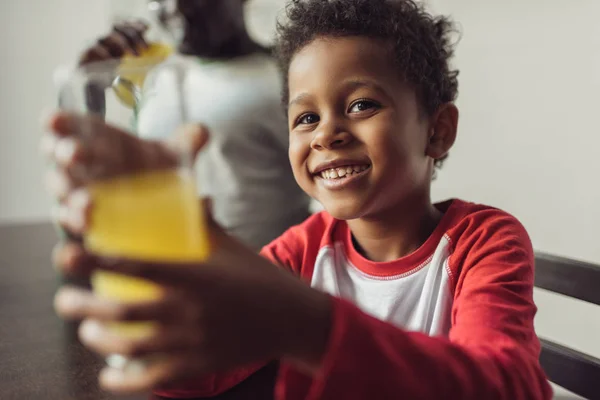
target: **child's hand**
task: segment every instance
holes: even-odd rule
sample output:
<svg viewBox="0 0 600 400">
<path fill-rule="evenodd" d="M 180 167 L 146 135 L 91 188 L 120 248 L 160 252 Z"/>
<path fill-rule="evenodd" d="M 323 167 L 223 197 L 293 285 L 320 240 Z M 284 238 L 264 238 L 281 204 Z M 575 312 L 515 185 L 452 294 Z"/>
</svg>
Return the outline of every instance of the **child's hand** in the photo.
<svg viewBox="0 0 600 400">
<path fill-rule="evenodd" d="M 59 112 L 50 118 L 47 128 L 50 132 L 44 135 L 41 142 L 42 153 L 57 166 L 49 172 L 46 179 L 49 190 L 59 201 L 61 205 L 56 216 L 59 222 L 67 231 L 79 235 L 85 227 L 86 219 L 77 217 L 77 213 L 88 210 L 91 205 L 89 196 L 86 191 L 86 185 L 95 180 L 145 170 L 171 168 L 177 166 L 181 156 L 193 160 L 208 138 L 208 131 L 200 125 L 191 125 L 186 127 L 169 142 L 142 140 L 117 128 L 107 125 L 101 118 Z M 87 217 L 88 213 L 81 213 Z"/>
<path fill-rule="evenodd" d="M 101 382 L 107 389 L 115 391 L 143 391 L 204 373 L 218 371 L 254 362 L 285 358 L 305 368 L 317 368 L 325 348 L 330 324 L 330 302 L 326 295 L 313 290 L 290 274 L 276 267 L 223 232 L 213 221 L 209 220 L 211 237 L 215 243 L 215 251 L 206 263 L 191 265 L 165 265 L 127 260 L 106 259 L 86 252 L 82 245 L 72 242 L 58 245 L 54 257 L 55 265 L 66 274 L 82 274 L 98 268 L 136 276 L 154 281 L 165 287 L 165 295 L 161 300 L 139 304 L 120 304 L 95 297 L 92 293 L 64 287 L 57 295 L 55 304 L 58 313 L 66 318 L 84 319 L 80 333 L 82 342 L 102 354 L 117 353 L 132 357 L 160 356 L 159 360 L 133 375 L 124 375 L 122 370 L 105 369 L 101 375 Z M 52 177 L 54 192 L 61 200 L 60 222 L 79 234 L 85 234 L 89 212 L 94 203 L 84 194 L 86 185 L 97 179 L 150 168 L 159 168 L 173 166 L 179 152 L 194 155 L 206 141 L 207 133 L 203 128 L 190 128 L 170 143 L 144 141 L 107 125 L 99 119 L 59 113 L 51 119 L 49 126 L 52 133 L 45 136 L 43 147 L 46 153 L 57 165 Z M 158 328 L 152 337 L 136 340 L 119 337 L 105 328 L 107 321 L 157 321 Z"/>
<path fill-rule="evenodd" d="M 101 354 L 121 354 L 135 359 L 159 355 L 145 370 L 129 374 L 108 367 L 100 374 L 101 385 L 109 390 L 120 392 L 142 391 L 176 383 L 189 378 L 197 378 L 206 373 L 223 371 L 259 362 L 285 358 L 304 368 L 318 368 L 328 338 L 330 321 L 330 304 L 327 296 L 311 289 L 299 280 L 228 238 L 221 238 L 219 250 L 208 262 L 196 265 L 166 265 L 136 262 L 129 260 L 108 260 L 86 253 L 83 248 L 75 244 L 62 245 L 55 251 L 55 263 L 62 271 L 81 272 L 96 268 L 128 274 L 157 282 L 165 288 L 165 296 L 157 301 L 135 304 L 120 304 L 95 297 L 92 293 L 72 288 L 64 288 L 56 295 L 55 308 L 63 318 L 85 319 L 80 328 L 80 338 L 86 346 Z M 148 321 L 156 321 L 158 327 L 154 335 L 144 339 L 130 339 L 118 336 L 106 329 L 106 323 L 114 321 Z"/>
</svg>

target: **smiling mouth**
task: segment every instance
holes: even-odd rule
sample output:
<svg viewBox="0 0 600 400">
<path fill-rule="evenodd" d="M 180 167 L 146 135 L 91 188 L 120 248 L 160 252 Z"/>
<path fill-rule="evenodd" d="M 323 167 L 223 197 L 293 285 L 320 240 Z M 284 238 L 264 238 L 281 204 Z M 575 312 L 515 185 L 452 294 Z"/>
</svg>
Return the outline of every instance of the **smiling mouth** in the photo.
<svg viewBox="0 0 600 400">
<path fill-rule="evenodd" d="M 330 180 L 343 180 L 362 173 L 370 168 L 370 165 L 347 165 L 349 166 L 344 166 L 327 169 L 315 174 L 323 179 Z"/>
</svg>

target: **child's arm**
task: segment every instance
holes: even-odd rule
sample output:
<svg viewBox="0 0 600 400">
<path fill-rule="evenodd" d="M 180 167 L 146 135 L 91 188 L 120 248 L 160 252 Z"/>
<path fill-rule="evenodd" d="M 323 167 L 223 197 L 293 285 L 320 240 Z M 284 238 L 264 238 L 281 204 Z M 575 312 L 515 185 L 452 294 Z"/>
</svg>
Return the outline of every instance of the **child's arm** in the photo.
<svg viewBox="0 0 600 400">
<path fill-rule="evenodd" d="M 483 227 L 475 221 L 467 240 L 457 243 L 450 262 L 461 267 L 457 271 L 451 330 L 448 339 L 403 330 L 367 315 L 350 303 L 339 299 L 334 300 L 334 322 L 323 363 L 313 379 L 307 399 L 379 399 L 396 398 L 419 399 L 500 399 L 512 400 L 549 399 L 553 395 L 538 361 L 540 345 L 533 328 L 533 319 L 536 309 L 533 301 L 534 257 L 530 242 L 525 231 L 517 221 L 503 213 L 492 211 L 484 219 L 493 223 Z M 287 393 L 281 398 L 292 399 L 297 389 L 293 383 L 302 378 L 300 373 L 290 366 L 278 390 Z"/>
</svg>

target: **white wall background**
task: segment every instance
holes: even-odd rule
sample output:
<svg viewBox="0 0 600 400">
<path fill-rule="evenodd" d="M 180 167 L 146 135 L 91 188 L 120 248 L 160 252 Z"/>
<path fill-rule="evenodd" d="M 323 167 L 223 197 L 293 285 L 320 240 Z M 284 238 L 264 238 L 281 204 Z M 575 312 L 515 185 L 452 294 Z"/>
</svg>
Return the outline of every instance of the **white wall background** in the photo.
<svg viewBox="0 0 600 400">
<path fill-rule="evenodd" d="M 99 32 L 105 29 L 108 13 L 105 2 L 99 0 L 89 1 L 67 0 L 21 0 L 0 2 L 0 52 L 1 56 L 0 81 L 0 222 L 14 222 L 47 219 L 51 203 L 43 188 L 42 179 L 44 163 L 39 156 L 37 144 L 41 133 L 40 116 L 42 110 L 56 105 L 52 77 L 54 69 L 60 64 L 74 60 L 83 43 L 91 39 Z"/>
<path fill-rule="evenodd" d="M 598 158 L 600 146 L 600 129 L 597 121 L 600 105 L 600 0 L 429 0 L 435 10 L 451 14 L 460 22 L 463 37 L 458 48 L 456 64 L 460 69 L 460 137 L 434 187 L 434 198 L 457 197 L 492 204 L 515 214 L 526 226 L 538 250 L 599 263 L 600 192 Z M 44 192 L 41 179 L 44 165 L 37 152 L 37 142 L 40 134 L 39 115 L 42 109 L 56 104 L 51 80 L 53 69 L 59 64 L 73 60 L 84 42 L 107 30 L 110 18 L 109 0 L 21 0 L 0 2 L 0 53 L 3 57 L 0 78 L 0 222 L 17 222 L 48 219 L 51 202 Z M 536 297 L 540 308 L 537 323 L 540 334 L 600 356 L 600 310 L 537 290 Z M 254 0 L 249 9 L 254 33 L 265 39 L 272 30 L 272 19 L 283 0 Z M 122 13 L 139 0 L 111 0 L 115 11 Z"/>
<path fill-rule="evenodd" d="M 568 2 L 531 0 L 519 1 L 503 0 L 437 0 L 437 7 L 451 13 L 462 24 L 463 37 L 458 47 L 456 62 L 461 71 L 459 107 L 462 111 L 458 141 L 435 187 L 435 197 L 460 196 L 505 208 L 519 217 L 528 229 L 537 249 L 600 263 L 600 248 L 597 244 L 596 228 L 600 225 L 600 192 L 597 157 L 600 144 L 600 127 L 597 122 L 597 114 L 600 109 L 600 33 L 600 2 L 596 0 L 577 0 Z"/>
<path fill-rule="evenodd" d="M 597 159 L 600 146 L 600 127 L 597 121 L 600 101 L 600 25 L 596 22 L 600 15 L 600 2 L 596 0 L 555 1 L 527 0 L 435 0 L 430 2 L 435 10 L 452 15 L 461 26 L 462 38 L 457 49 L 455 64 L 461 70 L 459 105 L 461 112 L 458 140 L 434 187 L 434 198 L 458 197 L 494 205 L 515 214 L 528 230 L 536 249 L 600 264 L 600 249 L 597 230 L 600 225 L 600 190 Z M 536 301 L 539 307 L 536 325 L 540 335 L 572 346 L 600 357 L 600 308 L 536 289 Z"/>
</svg>

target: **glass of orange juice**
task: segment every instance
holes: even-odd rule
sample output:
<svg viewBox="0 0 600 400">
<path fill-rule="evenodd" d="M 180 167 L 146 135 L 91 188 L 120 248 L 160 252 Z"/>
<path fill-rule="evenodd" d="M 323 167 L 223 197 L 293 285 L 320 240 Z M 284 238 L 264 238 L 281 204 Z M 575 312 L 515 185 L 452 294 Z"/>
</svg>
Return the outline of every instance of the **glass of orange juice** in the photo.
<svg viewBox="0 0 600 400">
<path fill-rule="evenodd" d="M 85 246 L 94 253 L 155 262 L 192 262 L 205 260 L 210 250 L 203 212 L 200 206 L 192 162 L 182 156 L 178 165 L 167 169 L 141 169 L 132 174 L 94 180 L 89 187 L 93 204 L 89 228 L 83 238 Z M 155 125 L 167 130 L 162 137 L 167 136 L 187 121 L 185 83 L 190 73 L 190 67 L 184 59 L 168 58 L 164 48 L 154 47 L 154 53 L 80 67 L 65 73 L 60 83 L 60 103 L 62 108 L 75 112 L 102 114 L 108 124 L 117 126 L 133 135 L 138 135 L 138 119 L 143 112 L 145 96 L 165 96 L 170 99 L 163 116 L 153 110 Z M 143 302 L 159 298 L 164 291 L 152 282 L 98 270 L 90 279 L 96 295 L 119 302 Z M 151 320 L 147 322 L 115 324 L 112 328 L 118 334 L 136 338 L 151 334 L 154 328 Z M 115 354 L 106 360 L 113 366 L 123 368 L 130 361 Z"/>
</svg>

